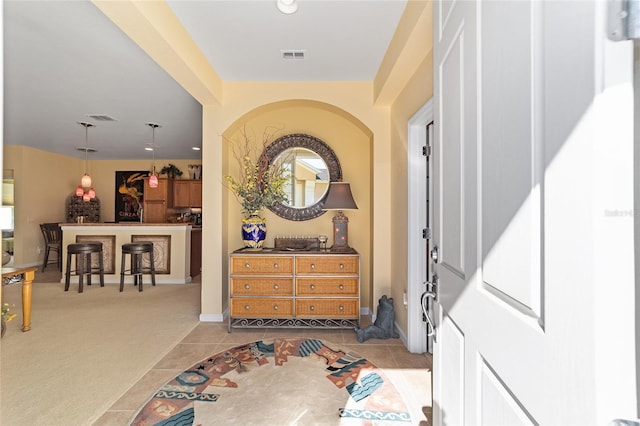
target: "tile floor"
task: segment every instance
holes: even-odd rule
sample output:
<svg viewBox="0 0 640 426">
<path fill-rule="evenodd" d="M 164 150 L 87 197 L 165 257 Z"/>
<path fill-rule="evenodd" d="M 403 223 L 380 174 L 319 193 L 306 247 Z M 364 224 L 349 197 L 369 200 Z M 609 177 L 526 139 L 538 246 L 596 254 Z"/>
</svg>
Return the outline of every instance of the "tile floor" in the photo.
<svg viewBox="0 0 640 426">
<path fill-rule="evenodd" d="M 432 359 L 429 354 L 410 354 L 399 339 L 389 339 L 385 340 L 371 339 L 358 344 L 354 330 L 262 329 L 235 329 L 229 334 L 226 323 L 201 323 L 174 348 L 167 355 L 95 422 L 93 426 L 114 426 L 127 425 L 135 413 L 150 397 L 154 391 L 186 368 L 212 354 L 239 344 L 278 337 L 312 337 L 338 344 L 343 344 L 370 360 L 379 367 L 397 370 L 408 387 L 419 386 L 429 388 L 430 384 L 423 383 L 424 375 L 420 376 L 420 383 L 411 383 L 417 378 L 408 373 L 402 373 L 402 371 L 430 372 L 432 367 Z M 414 403 L 420 405 L 425 417 L 417 420 L 414 424 L 423 425 L 430 425 L 431 403 L 423 400 Z M 363 320 L 363 328 L 367 323 Z"/>
</svg>

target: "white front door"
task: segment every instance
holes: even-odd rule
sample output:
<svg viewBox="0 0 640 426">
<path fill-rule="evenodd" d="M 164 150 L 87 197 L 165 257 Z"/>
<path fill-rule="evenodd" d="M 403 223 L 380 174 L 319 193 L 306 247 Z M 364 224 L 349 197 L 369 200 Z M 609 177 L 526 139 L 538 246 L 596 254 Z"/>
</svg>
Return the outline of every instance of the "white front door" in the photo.
<svg viewBox="0 0 640 426">
<path fill-rule="evenodd" d="M 434 424 L 605 424 L 617 417 L 636 418 L 633 229 L 632 47 L 629 42 L 613 43 L 605 38 L 605 1 L 434 1 L 435 140 L 434 153 L 434 272 L 438 277 L 437 334 L 434 352 Z"/>
</svg>

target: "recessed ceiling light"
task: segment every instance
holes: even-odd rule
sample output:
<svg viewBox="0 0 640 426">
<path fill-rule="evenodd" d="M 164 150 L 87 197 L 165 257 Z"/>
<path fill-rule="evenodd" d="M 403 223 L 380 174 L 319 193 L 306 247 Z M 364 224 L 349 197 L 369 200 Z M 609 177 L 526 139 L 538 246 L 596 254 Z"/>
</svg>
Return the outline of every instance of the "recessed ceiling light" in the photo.
<svg viewBox="0 0 640 426">
<path fill-rule="evenodd" d="M 144 149 L 147 151 L 154 151 L 154 148 L 150 146 L 146 146 Z"/>
<path fill-rule="evenodd" d="M 291 14 L 295 13 L 298 9 L 298 4 L 297 0 L 276 0 L 276 4 L 279 11 L 285 14 Z"/>
<path fill-rule="evenodd" d="M 199 147 L 195 146 L 191 148 L 193 149 L 192 150 L 196 151 L 200 151 L 202 149 Z"/>
</svg>

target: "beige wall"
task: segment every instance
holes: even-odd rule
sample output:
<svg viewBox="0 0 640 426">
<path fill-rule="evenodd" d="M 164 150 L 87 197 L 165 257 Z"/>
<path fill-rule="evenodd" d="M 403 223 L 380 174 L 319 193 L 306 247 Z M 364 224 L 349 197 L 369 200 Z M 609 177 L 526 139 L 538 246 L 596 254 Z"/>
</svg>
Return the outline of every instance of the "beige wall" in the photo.
<svg viewBox="0 0 640 426">
<path fill-rule="evenodd" d="M 390 226 L 393 237 L 390 241 L 391 247 L 391 270 L 394 278 L 389 297 L 393 297 L 396 316 L 396 320 L 406 334 L 407 328 L 407 307 L 403 305 L 403 293 L 407 293 L 408 257 L 407 249 L 408 243 L 407 236 L 409 231 L 407 220 L 407 211 L 408 199 L 416 194 L 408 194 L 407 189 L 408 176 L 407 171 L 408 154 L 407 150 L 408 138 L 408 121 L 433 95 L 432 55 L 430 54 L 423 62 L 421 66 L 394 103 L 391 110 L 391 171 L 391 185 L 394 190 L 391 195 L 390 205 L 400 207 L 392 209 Z M 421 232 L 417 228 L 411 232 Z M 422 156 L 417 152 L 411 155 Z"/>
<path fill-rule="evenodd" d="M 5 145 L 3 151 L 3 168 L 14 170 L 14 264 L 22 266 L 38 264 L 42 263 L 44 242 L 39 226 L 40 223 L 62 221 L 65 215 L 65 199 L 72 191 L 84 172 L 84 162 L 76 159 L 26 147 Z"/>
<path fill-rule="evenodd" d="M 15 205 L 14 210 L 15 219 L 14 230 L 14 266 L 41 265 L 43 258 L 44 241 L 39 226 L 42 222 L 64 222 L 66 218 L 66 199 L 73 193 L 85 171 L 85 160 L 48 152 L 24 146 L 6 145 L 3 148 L 3 168 L 14 170 Z M 130 170 L 150 170 L 151 160 L 111 160 L 93 161 L 89 160 L 88 168 L 93 180 L 93 186 L 101 203 L 101 222 L 115 221 L 115 172 Z M 170 162 L 186 173 L 188 164 L 201 164 L 199 160 L 155 160 L 157 169 Z"/>
</svg>

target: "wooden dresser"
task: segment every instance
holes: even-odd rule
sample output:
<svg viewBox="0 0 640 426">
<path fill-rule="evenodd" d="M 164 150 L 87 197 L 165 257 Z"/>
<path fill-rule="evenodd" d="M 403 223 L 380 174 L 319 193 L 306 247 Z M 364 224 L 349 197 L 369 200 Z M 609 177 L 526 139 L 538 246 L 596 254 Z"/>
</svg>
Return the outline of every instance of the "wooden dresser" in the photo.
<svg viewBox="0 0 640 426">
<path fill-rule="evenodd" d="M 291 252 L 267 249 L 260 251 L 250 251 L 238 250 L 230 255 L 229 293 L 230 297 L 229 332 L 233 328 L 251 328 L 272 327 L 287 328 L 310 327 L 339 328 L 352 328 L 359 325 L 360 296 L 360 261 L 358 252 L 338 253 L 319 251 Z"/>
</svg>

